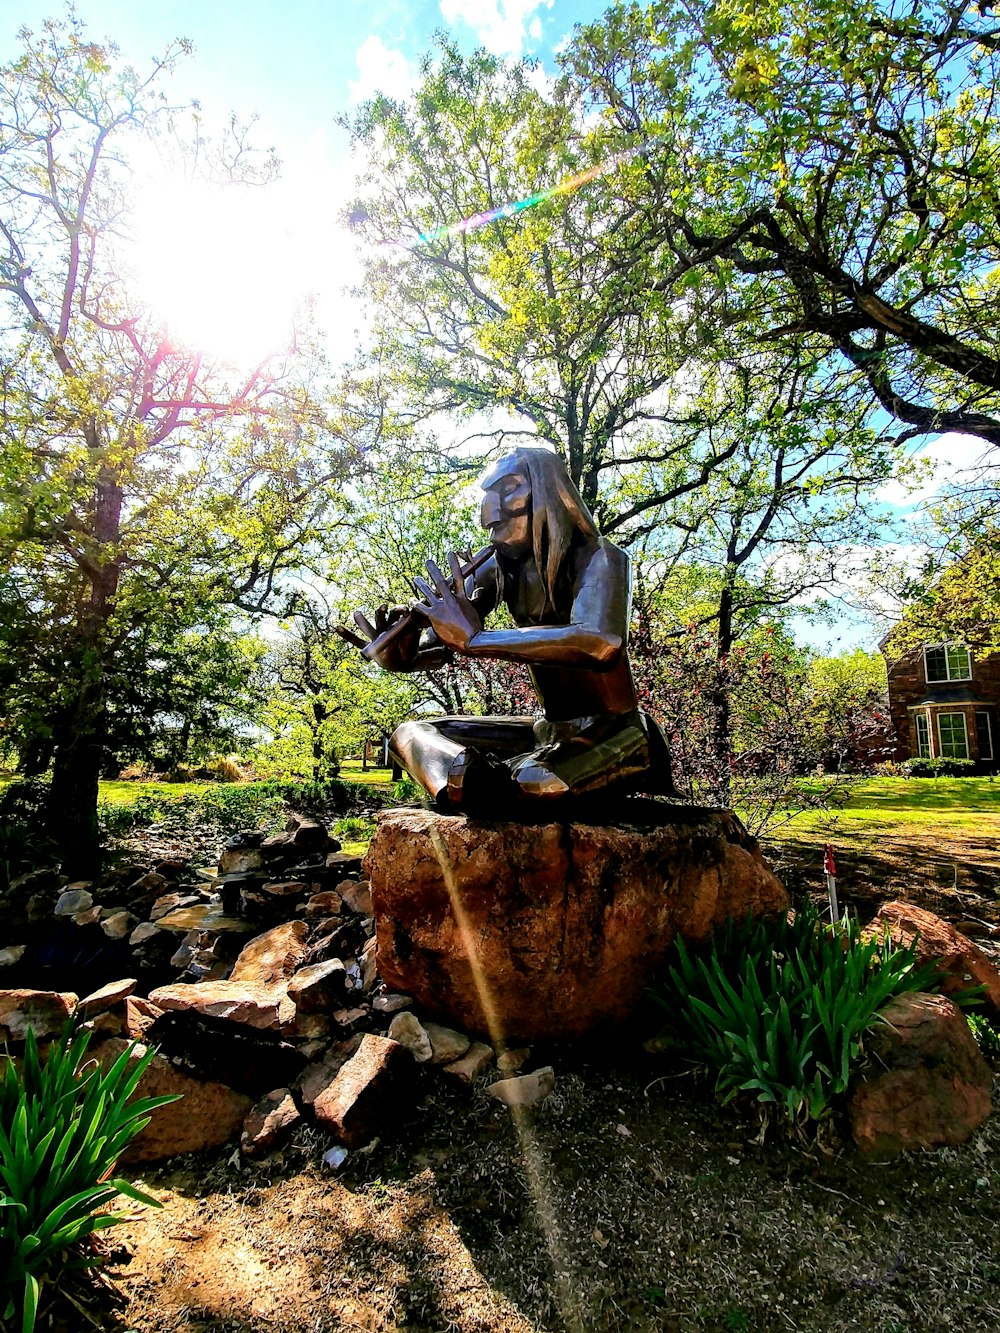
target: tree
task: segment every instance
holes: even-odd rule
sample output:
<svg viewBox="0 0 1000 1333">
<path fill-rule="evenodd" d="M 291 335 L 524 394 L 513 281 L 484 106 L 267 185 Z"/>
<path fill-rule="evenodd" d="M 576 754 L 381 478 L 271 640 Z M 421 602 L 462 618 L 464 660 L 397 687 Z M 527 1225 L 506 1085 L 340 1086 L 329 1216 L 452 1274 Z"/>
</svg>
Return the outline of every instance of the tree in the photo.
<svg viewBox="0 0 1000 1333">
<path fill-rule="evenodd" d="M 0 289 L 6 321 L 0 340 L 5 419 L 0 494 L 0 575 L 7 676 L 18 674 L 33 655 L 36 684 L 15 719 L 27 745 L 52 749 L 51 813 L 70 873 L 89 873 L 97 862 L 96 787 L 106 750 L 124 659 L 136 665 L 144 625 L 157 621 L 173 635 L 211 631 L 214 607 L 230 606 L 252 617 L 291 604 L 285 571 L 302 565 L 330 518 L 333 489 L 350 458 L 315 394 L 319 363 L 307 361 L 307 331 L 285 352 L 242 372 L 180 344 L 130 295 L 115 246 L 129 215 L 129 151 L 139 138 L 166 127 L 173 113 L 156 88 L 185 49 L 177 43 L 143 77 L 119 61 L 115 48 L 89 42 L 74 18 L 22 36 L 23 53 L 0 73 Z M 240 138 L 233 156 L 253 162 L 247 143 Z"/>
<path fill-rule="evenodd" d="M 885 659 L 878 653 L 857 649 L 837 656 L 814 658 L 809 665 L 810 715 L 819 733 L 823 763 L 835 772 L 868 767 L 888 757 L 895 749 L 895 738 L 888 710 L 888 692 Z"/>
<path fill-rule="evenodd" d="M 661 0 L 650 8 L 620 5 L 576 37 L 566 65 L 594 106 L 606 152 L 641 143 L 645 170 L 628 197 L 639 227 L 646 229 L 657 291 L 686 291 L 725 324 L 751 314 L 771 340 L 801 339 L 826 353 L 830 375 L 907 426 L 904 436 L 956 429 L 1000 444 L 1000 374 L 995 269 L 1000 243 L 995 160 L 999 145 L 996 107 L 1000 32 L 989 5 L 971 7 L 958 0 L 916 0 L 902 7 L 887 0 L 817 0 L 789 6 L 776 0 Z"/>
<path fill-rule="evenodd" d="M 369 374 L 373 395 L 402 425 L 426 431 L 442 414 L 471 420 L 470 435 L 498 444 L 527 435 L 559 450 L 603 532 L 628 543 L 637 525 L 656 521 L 673 500 L 701 484 L 725 456 L 713 450 L 710 423 L 692 402 L 692 387 L 704 371 L 690 356 L 699 349 L 700 327 L 658 286 L 657 230 L 650 232 L 648 216 L 621 198 L 620 178 L 630 164 L 604 176 L 600 141 L 583 131 L 573 89 L 567 84 L 544 95 L 526 64 L 506 65 L 481 51 L 465 59 L 446 41 L 424 65 L 423 83 L 407 104 L 380 97 L 364 106 L 351 128 L 369 163 L 350 217 L 368 247 L 365 295 L 374 301 L 375 345 Z M 454 448 L 436 465 L 452 475 L 481 465 Z M 687 383 L 678 382 L 680 367 L 687 366 Z"/>
<path fill-rule="evenodd" d="M 982 653 L 1000 652 L 1000 531 L 989 519 L 982 522 L 975 537 L 951 520 L 950 512 L 938 513 L 939 523 L 943 522 L 947 539 L 929 548 L 917 569 L 902 567 L 888 558 L 878 562 L 880 590 L 894 597 L 900 617 L 887 636 L 885 647 L 889 656 L 897 656 L 926 643 L 954 640 Z"/>
<path fill-rule="evenodd" d="M 682 624 L 690 620 L 709 635 L 716 658 L 715 687 L 701 705 L 712 719 L 710 746 L 717 774 L 714 798 L 726 804 L 734 743 L 729 655 L 770 620 L 795 607 L 801 611 L 842 577 L 845 553 L 876 537 L 879 516 L 870 514 L 869 492 L 895 470 L 894 452 L 864 424 L 865 413 L 856 403 L 827 392 L 816 364 L 797 347 L 785 353 L 766 347 L 731 364 L 721 357 L 715 370 L 724 390 L 715 409 L 717 446 L 731 455 L 700 488 L 674 504 L 670 523 L 685 536 L 673 562 L 655 558 L 660 536 L 654 530 L 650 552 L 639 545 L 640 609 L 644 615 L 662 615 L 664 604 L 658 584 L 668 583 L 667 602 L 677 603 L 675 570 L 698 570 L 698 581 L 675 611 Z"/>
</svg>

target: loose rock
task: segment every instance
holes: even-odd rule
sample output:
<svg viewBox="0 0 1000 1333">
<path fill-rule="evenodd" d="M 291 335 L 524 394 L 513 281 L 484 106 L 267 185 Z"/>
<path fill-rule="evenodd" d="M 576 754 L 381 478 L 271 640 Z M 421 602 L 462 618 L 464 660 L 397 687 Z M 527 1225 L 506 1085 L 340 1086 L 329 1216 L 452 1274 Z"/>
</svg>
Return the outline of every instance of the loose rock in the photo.
<svg viewBox="0 0 1000 1333">
<path fill-rule="evenodd" d="M 1000 1017 L 1000 972 L 984 952 L 947 922 L 930 912 L 903 902 L 895 901 L 883 905 L 865 933 L 883 937 L 887 932 L 896 946 L 908 946 L 919 935 L 915 957 L 921 962 L 934 961 L 947 975 L 942 983 L 943 994 L 952 995 L 981 984 L 986 987 L 981 1001 L 985 1010 L 994 1017 Z"/>
<path fill-rule="evenodd" d="M 77 1005 L 78 998 L 76 994 L 68 992 L 62 993 L 29 989 L 0 990 L 0 1040 L 23 1041 L 30 1027 L 36 1038 L 55 1035 L 60 1032 Z"/>
<path fill-rule="evenodd" d="M 422 1063 L 432 1060 L 433 1050 L 431 1041 L 427 1032 L 413 1013 L 408 1011 L 402 1011 L 394 1017 L 389 1028 L 389 1037 L 406 1048 L 416 1061 Z"/>
<path fill-rule="evenodd" d="M 462 1057 L 469 1049 L 472 1043 L 470 1038 L 465 1034 L 429 1021 L 423 1026 L 429 1039 L 432 1052 L 431 1059 L 434 1064 L 449 1064 Z"/>
<path fill-rule="evenodd" d="M 487 1087 L 487 1093 L 508 1106 L 529 1106 L 537 1104 L 549 1096 L 554 1090 L 555 1082 L 554 1071 L 551 1066 L 546 1066 L 532 1073 L 513 1077 L 498 1081 Z"/>
<path fill-rule="evenodd" d="M 90 909 L 94 902 L 92 894 L 87 889 L 66 889 L 58 898 L 54 910 L 55 916 L 71 916 Z"/>
<path fill-rule="evenodd" d="M 136 1096 L 145 1097 L 181 1094 L 182 1100 L 155 1109 L 151 1114 L 150 1123 L 123 1153 L 123 1161 L 148 1162 L 216 1146 L 225 1142 L 239 1131 L 252 1104 L 249 1098 L 220 1083 L 198 1081 L 177 1070 L 162 1055 L 156 1055 L 140 1081 Z M 112 1038 L 94 1049 L 91 1054 L 107 1070 L 130 1043 Z M 145 1048 L 138 1046 L 133 1048 L 130 1060 L 137 1060 Z"/>
<path fill-rule="evenodd" d="M 494 1054 L 492 1048 L 482 1043 L 474 1042 L 466 1054 L 458 1060 L 444 1067 L 445 1072 L 452 1075 L 465 1084 L 472 1085 L 485 1071 L 493 1063 Z"/>
<path fill-rule="evenodd" d="M 309 928 L 302 921 L 289 921 L 272 929 L 253 939 L 243 948 L 232 969 L 231 980 L 273 984 L 290 978 L 293 974 L 305 955 Z"/>
<path fill-rule="evenodd" d="M 399 1087 L 408 1057 L 403 1047 L 393 1040 L 366 1033 L 356 1054 L 349 1059 L 331 1083 L 312 1103 L 317 1122 L 333 1133 L 340 1143 L 349 1148 L 359 1147 L 380 1132 L 385 1124 L 398 1116 L 403 1104 L 399 1095 Z"/>
<path fill-rule="evenodd" d="M 294 1005 L 289 999 L 284 985 L 235 980 L 218 980 L 191 984 L 179 983 L 160 987 L 150 992 L 149 1000 L 163 1010 L 191 1010 L 256 1028 L 277 1030 L 284 1024 L 294 1022 Z"/>
<path fill-rule="evenodd" d="M 138 982 L 133 977 L 116 982 L 110 983 L 93 992 L 80 1001 L 77 1008 L 78 1015 L 83 1018 L 91 1018 L 120 1004 L 135 991 Z"/>
<path fill-rule="evenodd" d="M 881 1012 L 886 1022 L 874 1028 L 865 1036 L 872 1063 L 852 1089 L 849 1111 L 852 1134 L 859 1148 L 867 1154 L 886 1158 L 907 1149 L 925 1149 L 964 1143 L 991 1113 L 991 1074 L 959 1008 L 943 995 L 908 993 L 893 998 Z"/>
<path fill-rule="evenodd" d="M 262 1156 L 273 1149 L 294 1127 L 302 1119 L 288 1088 L 279 1088 L 269 1093 L 250 1110 L 244 1122 L 240 1147 L 246 1157 Z"/>
<path fill-rule="evenodd" d="M 346 976 L 344 966 L 340 959 L 332 959 L 304 967 L 294 974 L 288 983 L 288 994 L 301 1012 L 308 1014 L 326 1013 L 343 1004 L 346 994 Z"/>
</svg>

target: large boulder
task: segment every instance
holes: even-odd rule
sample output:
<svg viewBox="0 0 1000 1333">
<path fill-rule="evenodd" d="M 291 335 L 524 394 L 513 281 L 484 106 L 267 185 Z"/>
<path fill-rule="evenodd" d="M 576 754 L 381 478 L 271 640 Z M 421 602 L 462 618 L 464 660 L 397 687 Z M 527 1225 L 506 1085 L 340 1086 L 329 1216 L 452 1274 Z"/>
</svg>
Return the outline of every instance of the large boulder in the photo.
<svg viewBox="0 0 1000 1333">
<path fill-rule="evenodd" d="M 617 823 L 487 821 L 411 808 L 383 813 L 365 861 L 377 927 L 378 969 L 387 986 L 415 997 L 429 1013 L 446 1017 L 463 1030 L 529 1038 L 577 1036 L 599 1023 L 622 1020 L 631 1012 L 678 933 L 689 943 L 703 940 L 728 917 L 783 912 L 789 903 L 784 889 L 765 863 L 756 844 L 732 813 L 635 800 L 620 808 Z"/>
<path fill-rule="evenodd" d="M 913 992 L 894 997 L 882 1011 L 882 1022 L 865 1037 L 872 1063 L 852 1087 L 849 1105 L 850 1126 L 857 1146 L 866 1153 L 886 1158 L 907 1149 L 925 1149 L 964 1143 L 991 1113 L 991 1073 L 959 1008 L 945 996 Z"/>
</svg>

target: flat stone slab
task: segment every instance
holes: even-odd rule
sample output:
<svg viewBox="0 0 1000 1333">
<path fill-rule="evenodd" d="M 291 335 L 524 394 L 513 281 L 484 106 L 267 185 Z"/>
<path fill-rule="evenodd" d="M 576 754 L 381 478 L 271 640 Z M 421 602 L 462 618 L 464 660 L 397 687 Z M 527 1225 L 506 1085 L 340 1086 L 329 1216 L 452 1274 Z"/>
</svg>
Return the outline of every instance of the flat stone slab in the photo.
<svg viewBox="0 0 1000 1333">
<path fill-rule="evenodd" d="M 382 815 L 365 861 L 376 922 L 378 969 L 387 986 L 413 996 L 424 1010 L 492 1039 L 570 1037 L 628 1017 L 678 934 L 691 944 L 701 941 L 728 918 L 787 910 L 787 894 L 736 817 L 729 812 L 638 801 L 616 811 L 616 823 L 488 821 L 418 809 L 392 810 Z"/>
</svg>

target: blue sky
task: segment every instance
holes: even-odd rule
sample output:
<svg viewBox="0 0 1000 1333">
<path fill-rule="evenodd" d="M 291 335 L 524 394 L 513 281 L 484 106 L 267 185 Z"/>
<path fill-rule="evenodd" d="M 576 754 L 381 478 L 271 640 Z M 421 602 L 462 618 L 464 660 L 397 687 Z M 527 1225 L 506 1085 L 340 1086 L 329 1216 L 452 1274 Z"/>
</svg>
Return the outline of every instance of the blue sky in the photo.
<svg viewBox="0 0 1000 1333">
<path fill-rule="evenodd" d="M 437 30 L 449 31 L 466 49 L 483 44 L 502 56 L 532 55 L 551 65 L 554 50 L 576 24 L 598 17 L 607 6 L 597 0 L 361 0 L 130 0 L 77 0 L 76 9 L 95 39 L 110 36 L 138 66 L 176 37 L 187 37 L 195 44 L 195 55 L 175 80 L 181 95 L 200 97 L 209 112 L 260 113 L 262 135 L 280 149 L 322 126 L 332 127 L 334 117 L 385 80 L 385 91 L 397 91 L 401 72 L 413 69 Z M 0 53 L 7 55 L 15 48 L 15 33 L 24 24 L 36 27 L 44 18 L 63 12 L 55 0 L 18 0 L 1 8 Z"/>
</svg>

